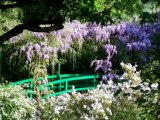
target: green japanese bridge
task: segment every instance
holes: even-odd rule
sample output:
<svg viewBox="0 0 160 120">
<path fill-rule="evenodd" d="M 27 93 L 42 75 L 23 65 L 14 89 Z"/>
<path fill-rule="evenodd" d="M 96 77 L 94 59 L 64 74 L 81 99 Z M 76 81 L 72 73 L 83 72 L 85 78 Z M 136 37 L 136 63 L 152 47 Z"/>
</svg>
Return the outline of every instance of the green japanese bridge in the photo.
<svg viewBox="0 0 160 120">
<path fill-rule="evenodd" d="M 43 98 L 55 96 L 60 95 L 66 93 L 72 92 L 72 86 L 74 86 L 76 91 L 83 91 L 90 90 L 96 88 L 96 87 L 98 83 L 97 79 L 100 78 L 100 75 L 96 74 L 60 74 L 60 65 L 58 68 L 58 74 L 56 75 L 51 75 L 47 76 L 48 82 L 46 83 L 44 83 L 39 86 L 38 85 L 38 90 L 42 91 L 46 90 L 50 92 L 47 94 L 43 94 L 41 97 Z M 26 90 L 30 98 L 30 99 L 34 98 L 35 94 L 34 93 L 34 84 L 32 78 L 28 79 L 22 80 L 15 82 L 14 82 L 8 85 L 11 86 L 20 85 L 24 85 L 26 88 Z M 39 81 L 42 81 L 42 78 L 38 78 Z"/>
</svg>

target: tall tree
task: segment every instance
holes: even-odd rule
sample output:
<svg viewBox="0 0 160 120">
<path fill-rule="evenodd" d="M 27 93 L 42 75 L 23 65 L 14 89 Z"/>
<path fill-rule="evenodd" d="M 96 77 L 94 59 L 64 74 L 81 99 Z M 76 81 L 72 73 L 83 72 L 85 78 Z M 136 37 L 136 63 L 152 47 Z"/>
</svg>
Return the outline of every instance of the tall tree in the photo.
<svg viewBox="0 0 160 120">
<path fill-rule="evenodd" d="M 11 9 L 19 8 L 21 12 L 19 15 L 18 20 L 19 18 L 21 22 L 22 23 L 17 25 L 12 29 L 5 33 L 0 36 L 0 45 L 1 45 L 7 40 L 10 38 L 19 34 L 25 29 L 36 32 L 49 32 L 55 30 L 57 30 L 63 28 L 63 23 L 68 20 L 78 19 L 82 21 L 92 21 L 101 22 L 102 24 L 113 23 L 117 21 L 117 20 L 121 20 L 124 16 L 124 14 L 132 16 L 136 13 L 140 11 L 141 11 L 141 4 L 142 6 L 141 0 L 1 0 L 0 5 L 0 10 L 3 11 L 7 11 Z M 39 26 L 44 24 L 48 24 L 51 26 L 47 27 L 41 27 Z"/>
</svg>

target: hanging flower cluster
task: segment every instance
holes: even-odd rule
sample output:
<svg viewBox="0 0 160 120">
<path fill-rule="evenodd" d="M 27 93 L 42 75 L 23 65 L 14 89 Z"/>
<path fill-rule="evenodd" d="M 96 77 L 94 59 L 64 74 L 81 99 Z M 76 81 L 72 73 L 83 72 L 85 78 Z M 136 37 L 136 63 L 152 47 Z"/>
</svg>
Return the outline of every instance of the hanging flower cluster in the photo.
<svg viewBox="0 0 160 120">
<path fill-rule="evenodd" d="M 122 23 L 116 25 L 103 26 L 99 24 L 88 22 L 83 24 L 78 21 L 75 20 L 64 24 L 64 29 L 58 30 L 58 31 L 53 31 L 49 33 L 36 33 L 36 32 L 33 32 L 33 36 L 44 41 L 44 43 L 45 43 L 50 40 L 50 44 L 47 45 L 43 45 L 43 44 L 37 43 L 38 45 L 35 46 L 34 45 L 33 43 L 30 43 L 26 45 L 26 47 L 23 46 L 22 48 L 22 51 L 25 51 L 26 57 L 27 58 L 27 63 L 33 60 L 33 56 L 34 52 L 30 52 L 30 50 L 36 51 L 36 49 L 41 49 L 38 56 L 40 58 L 52 58 L 51 55 L 56 55 L 52 53 L 53 51 L 54 53 L 58 51 L 60 51 L 61 53 L 67 53 L 68 51 L 72 51 L 73 54 L 75 42 L 79 44 L 75 46 L 81 48 L 84 41 L 96 42 L 99 42 L 102 43 L 102 49 L 105 51 L 106 54 L 106 56 L 104 56 L 103 60 L 99 60 L 99 62 L 97 64 L 96 70 L 99 68 L 100 69 L 102 69 L 105 72 L 107 71 L 107 69 L 110 69 L 112 65 L 111 65 L 111 57 L 113 57 L 113 55 L 117 54 L 119 48 L 119 44 L 123 44 L 128 52 L 136 51 L 144 53 L 146 50 L 150 49 L 151 46 L 150 38 L 153 37 L 153 36 L 155 33 L 159 33 L 160 30 L 160 24 L 158 23 L 149 24 L 149 23 L 142 26 L 134 22 L 133 23 L 122 22 Z M 54 44 L 52 42 L 54 42 L 56 38 L 56 41 L 58 41 L 59 42 L 59 46 L 56 46 L 56 48 L 52 48 L 52 50 L 51 49 L 50 44 Z M 110 44 L 112 43 L 113 39 L 118 39 L 120 43 L 116 43 L 113 45 Z M 54 37 L 55 39 L 54 40 L 50 40 L 50 38 L 48 37 L 48 35 Z M 49 54 L 47 53 L 49 48 Z M 145 56 L 142 55 L 143 59 Z M 103 67 L 98 67 L 102 65 Z M 29 45 L 27 49 L 27 45 Z M 112 46 L 109 48 L 109 46 Z M 44 49 L 47 49 L 46 51 Z M 51 53 L 50 51 L 52 51 Z M 105 68 L 106 66 L 107 68 Z"/>
<path fill-rule="evenodd" d="M 51 58 L 52 58 L 56 56 L 57 54 L 57 50 L 54 48 L 50 46 L 48 46 L 45 42 L 41 42 L 39 43 L 34 43 L 36 44 L 32 43 L 27 43 L 27 44 L 23 46 L 22 45 L 21 52 L 24 53 L 27 59 L 26 64 L 28 64 L 32 62 L 32 61 L 36 61 L 36 59 L 39 60 L 49 60 L 51 56 Z"/>
<path fill-rule="evenodd" d="M 92 61 L 91 65 L 92 67 L 95 62 L 96 66 L 95 70 L 102 69 L 104 73 L 107 73 L 108 71 L 108 69 L 109 71 L 112 66 L 111 59 L 115 53 L 116 55 L 117 53 L 116 46 L 111 45 L 109 44 L 105 44 L 107 45 L 103 45 L 103 47 L 105 51 L 106 55 L 106 59 L 102 60 L 96 60 Z"/>
</svg>

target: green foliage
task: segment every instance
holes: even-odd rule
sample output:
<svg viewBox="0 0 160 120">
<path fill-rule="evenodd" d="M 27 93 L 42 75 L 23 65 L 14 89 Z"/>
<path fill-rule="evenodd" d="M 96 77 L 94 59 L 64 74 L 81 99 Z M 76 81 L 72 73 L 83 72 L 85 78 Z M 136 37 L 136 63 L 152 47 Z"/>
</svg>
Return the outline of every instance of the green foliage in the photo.
<svg viewBox="0 0 160 120">
<path fill-rule="evenodd" d="M 148 93 L 145 93 L 145 94 L 142 98 L 137 100 L 137 103 L 138 105 L 141 109 L 141 118 L 143 119 L 152 120 L 156 120 L 160 119 L 160 113 L 159 115 L 160 111 L 160 105 L 159 107 L 160 99 L 160 93 L 159 89 L 158 91 L 154 91 L 155 90 L 151 91 L 148 95 L 145 95 Z M 148 99 L 146 100 L 144 96 L 148 96 L 147 97 Z"/>
<path fill-rule="evenodd" d="M 71 61 L 73 60 L 69 57 L 64 57 L 60 55 L 59 58 L 62 58 L 66 60 L 67 61 L 63 64 L 62 68 L 62 72 L 66 73 L 70 72 L 69 73 L 73 72 L 71 73 L 93 73 L 93 69 L 90 67 L 89 67 L 91 63 L 92 60 L 102 58 L 104 55 L 105 54 L 102 48 L 102 43 L 100 42 L 92 42 L 86 41 L 82 44 L 81 48 L 77 48 L 77 46 L 80 46 L 75 43 L 74 43 L 72 47 L 75 51 L 75 56 L 74 54 L 75 58 L 74 57 L 75 61 Z M 82 64 L 83 62 L 83 66 Z M 76 63 L 73 63 L 74 62 Z M 74 67 L 71 67 L 72 66 Z"/>
<path fill-rule="evenodd" d="M 143 81 L 152 82 L 156 82 L 160 83 L 160 62 L 158 61 L 154 61 L 150 63 L 149 63 L 143 67 L 142 71 L 141 72 L 142 78 L 145 80 Z"/>
<path fill-rule="evenodd" d="M 160 110 L 159 104 L 160 98 L 160 86 L 158 87 L 158 91 L 152 91 L 152 92 L 147 94 L 147 96 L 150 98 L 147 100 L 142 98 L 138 100 L 139 106 L 141 106 L 143 109 L 142 116 L 143 117 L 141 118 L 146 117 L 147 120 L 156 120 L 160 118 L 159 114 Z M 157 60 L 155 60 L 149 63 L 144 66 L 143 67 L 141 71 L 141 76 L 143 80 L 143 81 L 148 82 L 151 84 L 152 83 L 160 83 L 160 62 Z"/>
<path fill-rule="evenodd" d="M 35 113 L 35 107 L 33 103 L 35 102 L 28 100 L 30 99 L 26 97 L 26 95 L 21 87 L 18 86 L 14 87 L 8 87 L 0 85 L 0 119 L 5 120 L 3 119 L 8 120 L 21 120 L 26 119 L 24 120 L 29 120 L 35 115 L 34 111 Z"/>
<path fill-rule="evenodd" d="M 109 22 L 110 23 L 116 22 L 120 20 L 127 20 L 132 19 L 133 16 L 141 13 L 142 9 L 142 2 L 139 0 L 53 0 L 36 0 L 32 0 L 29 2 L 25 0 L 21 1 L 17 0 L 5 0 L 1 3 L 6 4 L 7 2 L 12 3 L 18 3 L 22 12 L 23 13 L 19 14 L 19 18 L 22 22 L 27 21 L 54 21 L 54 23 L 62 23 L 67 20 L 71 20 L 78 19 L 82 21 L 95 21 L 100 22 L 105 24 Z"/>
<path fill-rule="evenodd" d="M 143 6 L 143 11 L 139 17 L 140 17 L 140 23 L 142 24 L 154 22 L 156 21 L 158 17 L 157 14 L 159 12 L 160 4 L 159 0 L 142 0 L 142 1 L 144 5 Z"/>
<path fill-rule="evenodd" d="M 20 15 L 20 10 L 18 9 L 10 9 L 12 10 L 4 11 L 0 10 L 0 35 L 6 32 L 7 32 L 15 26 L 21 22 L 18 20 L 19 13 Z"/>
<path fill-rule="evenodd" d="M 127 100 L 128 99 L 124 97 L 121 99 L 116 99 L 116 101 L 112 103 L 111 108 L 112 112 L 113 110 L 112 114 L 113 113 L 110 117 L 111 120 L 141 120 L 140 117 L 140 112 L 141 114 L 140 108 L 139 110 L 137 104 L 131 102 Z"/>
<path fill-rule="evenodd" d="M 152 47 L 153 45 L 152 50 L 152 52 L 151 50 L 149 54 L 152 58 L 152 59 L 160 61 L 160 47 L 159 49 L 160 41 L 160 34 L 154 34 L 151 42 L 152 42 Z"/>
</svg>

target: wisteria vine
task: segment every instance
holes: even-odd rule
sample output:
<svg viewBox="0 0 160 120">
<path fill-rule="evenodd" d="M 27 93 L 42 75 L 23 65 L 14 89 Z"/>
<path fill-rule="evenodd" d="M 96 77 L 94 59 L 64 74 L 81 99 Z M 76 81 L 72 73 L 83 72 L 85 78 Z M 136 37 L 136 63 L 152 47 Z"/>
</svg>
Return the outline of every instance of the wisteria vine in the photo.
<svg viewBox="0 0 160 120">
<path fill-rule="evenodd" d="M 112 43 L 113 38 L 119 40 L 120 44 L 124 44 L 128 52 L 134 51 L 143 52 L 150 48 L 151 46 L 151 39 L 155 33 L 159 33 L 160 31 L 160 23 L 150 23 L 143 25 L 141 25 L 135 22 L 130 23 L 124 22 L 121 23 L 117 25 L 113 25 L 103 26 L 99 24 L 89 22 L 85 23 L 82 24 L 82 23 L 76 20 L 64 24 L 64 29 L 59 30 L 57 31 L 53 31 L 49 33 L 33 33 L 34 36 L 39 39 L 43 39 L 46 42 L 48 39 L 48 34 L 50 34 L 55 37 L 60 44 L 55 48 L 53 49 L 51 45 L 45 46 L 45 43 L 42 45 L 43 42 L 34 44 L 33 46 L 29 43 L 25 45 L 26 47 L 22 46 L 21 51 L 25 53 L 27 59 L 27 63 L 32 61 L 33 56 L 38 56 L 39 59 L 46 59 L 53 58 L 50 56 L 55 56 L 55 55 L 58 51 L 62 53 L 66 53 L 68 50 L 72 48 L 71 46 L 73 45 L 75 41 L 78 42 L 79 47 L 82 47 L 82 45 L 84 41 L 99 42 L 103 43 L 102 49 L 105 51 L 106 58 L 105 56 L 103 59 L 97 60 L 93 60 L 91 64 L 91 66 L 95 64 L 96 65 L 95 70 L 101 69 L 105 73 L 106 73 L 111 69 L 112 65 L 112 64 L 111 60 L 114 55 L 118 53 L 117 49 L 117 45 Z"/>
</svg>

